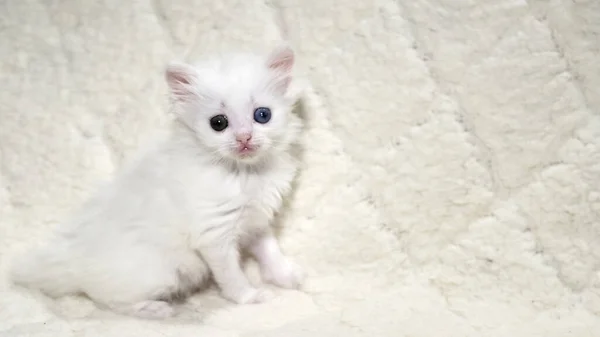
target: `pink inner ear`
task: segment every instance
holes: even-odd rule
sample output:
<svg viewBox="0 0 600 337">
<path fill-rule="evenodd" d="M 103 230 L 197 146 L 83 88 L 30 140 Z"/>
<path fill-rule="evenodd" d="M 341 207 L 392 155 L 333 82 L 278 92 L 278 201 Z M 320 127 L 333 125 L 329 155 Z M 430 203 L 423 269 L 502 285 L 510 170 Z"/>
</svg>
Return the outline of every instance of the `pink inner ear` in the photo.
<svg viewBox="0 0 600 337">
<path fill-rule="evenodd" d="M 182 64 L 170 63 L 166 70 L 166 80 L 172 93 L 176 98 L 180 99 L 184 99 L 191 94 L 190 88 L 193 83 L 194 75 L 194 70 L 186 65 Z"/>
<path fill-rule="evenodd" d="M 271 69 L 287 73 L 291 71 L 294 63 L 294 53 L 292 49 L 288 47 L 283 47 L 274 51 L 269 58 L 268 67 Z"/>
<path fill-rule="evenodd" d="M 281 47 L 273 51 L 269 57 L 267 64 L 268 68 L 276 72 L 277 74 L 274 78 L 272 84 L 277 91 L 282 94 L 286 92 L 291 82 L 291 71 L 294 64 L 294 53 L 292 49 L 286 46 L 285 47 Z"/>
<path fill-rule="evenodd" d="M 170 75 L 171 79 L 174 83 L 183 84 L 190 84 L 191 82 L 186 76 L 185 74 L 181 73 L 171 73 Z"/>
<path fill-rule="evenodd" d="M 192 80 L 191 81 L 192 75 L 191 70 L 185 65 L 172 63 L 167 66 L 166 72 L 166 76 L 167 82 L 171 85 L 175 86 L 179 84 L 191 84 Z"/>
</svg>

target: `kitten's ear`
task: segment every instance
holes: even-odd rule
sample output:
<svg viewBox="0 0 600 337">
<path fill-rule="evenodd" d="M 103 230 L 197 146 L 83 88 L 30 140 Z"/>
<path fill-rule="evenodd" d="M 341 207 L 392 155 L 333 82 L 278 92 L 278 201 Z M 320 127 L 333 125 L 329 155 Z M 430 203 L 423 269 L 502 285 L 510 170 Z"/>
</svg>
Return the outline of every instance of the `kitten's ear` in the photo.
<svg viewBox="0 0 600 337">
<path fill-rule="evenodd" d="M 165 78 L 169 88 L 171 96 L 178 101 L 189 101 L 195 94 L 194 85 L 196 82 L 198 74 L 192 66 L 183 63 L 175 62 L 170 62 L 167 66 L 165 72 Z"/>
<path fill-rule="evenodd" d="M 280 46 L 272 51 L 267 58 L 267 67 L 271 70 L 275 72 L 275 88 L 282 93 L 286 92 L 291 81 L 292 71 L 294 65 L 295 59 L 294 51 L 288 46 Z"/>
<path fill-rule="evenodd" d="M 280 46 L 272 51 L 267 58 L 267 66 L 271 69 L 280 72 L 286 73 L 290 73 L 293 67 L 294 63 L 294 53 L 292 49 L 288 46 Z"/>
</svg>

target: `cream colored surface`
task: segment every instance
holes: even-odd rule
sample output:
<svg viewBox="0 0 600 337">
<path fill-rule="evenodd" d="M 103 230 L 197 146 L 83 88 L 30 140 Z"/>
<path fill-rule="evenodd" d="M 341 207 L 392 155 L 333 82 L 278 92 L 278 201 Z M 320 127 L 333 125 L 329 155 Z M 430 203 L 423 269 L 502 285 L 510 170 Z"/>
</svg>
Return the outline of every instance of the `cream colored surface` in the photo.
<svg viewBox="0 0 600 337">
<path fill-rule="evenodd" d="M 282 240 L 286 251 L 306 267 L 310 276 L 305 292 L 284 292 L 269 304 L 236 307 L 218 298 L 213 291 L 193 298 L 175 321 L 150 322 L 112 316 L 94 309 L 85 299 L 69 299 L 46 305 L 35 296 L 10 288 L 3 280 L 0 292 L 0 336 L 174 336 L 249 337 L 286 336 L 390 336 L 487 336 L 600 336 L 600 2 L 595 0 L 497 0 L 335 1 L 331 0 L 215 1 L 183 0 L 100 1 L 6 1 L 0 3 L 0 232 L 1 276 L 12 255 L 43 239 L 51 230 L 161 124 L 167 100 L 162 68 L 171 59 L 193 60 L 215 51 L 268 48 L 281 38 L 275 18 L 282 17 L 298 55 L 299 71 L 306 84 L 302 109 L 307 120 L 305 166 L 285 218 Z"/>
</svg>

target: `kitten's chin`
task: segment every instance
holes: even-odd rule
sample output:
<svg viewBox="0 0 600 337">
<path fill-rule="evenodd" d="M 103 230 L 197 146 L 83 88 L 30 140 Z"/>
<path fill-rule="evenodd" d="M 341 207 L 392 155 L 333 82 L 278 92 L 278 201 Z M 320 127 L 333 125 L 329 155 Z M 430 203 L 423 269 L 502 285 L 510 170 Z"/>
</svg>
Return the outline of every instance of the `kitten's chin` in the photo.
<svg viewBox="0 0 600 337">
<path fill-rule="evenodd" d="M 238 150 L 234 151 L 232 155 L 235 160 L 241 163 L 248 164 L 253 164 L 261 161 L 263 157 L 261 151 L 257 149 L 253 150 L 245 149 L 247 150 Z"/>
<path fill-rule="evenodd" d="M 260 148 L 250 148 L 242 149 L 236 148 L 228 151 L 225 157 L 229 160 L 241 164 L 250 165 L 260 163 L 265 157 L 265 153 L 264 149 Z"/>
</svg>

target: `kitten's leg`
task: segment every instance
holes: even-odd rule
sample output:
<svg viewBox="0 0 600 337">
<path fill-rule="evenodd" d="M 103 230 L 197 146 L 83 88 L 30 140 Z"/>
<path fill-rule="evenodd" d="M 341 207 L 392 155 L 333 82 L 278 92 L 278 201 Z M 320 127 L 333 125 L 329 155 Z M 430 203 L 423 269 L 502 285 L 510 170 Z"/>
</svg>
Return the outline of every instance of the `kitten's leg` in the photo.
<svg viewBox="0 0 600 337">
<path fill-rule="evenodd" d="M 271 283 L 283 288 L 296 289 L 300 287 L 304 281 L 305 277 L 304 273 L 300 267 L 283 254 L 275 237 L 269 232 L 256 239 L 249 247 L 250 252 L 256 259 L 260 266 L 262 276 L 264 281 Z"/>
<path fill-rule="evenodd" d="M 227 242 L 219 241 L 201 248 L 200 253 L 212 272 L 213 277 L 220 289 L 224 297 L 238 304 L 259 303 L 266 301 L 272 297 L 271 293 L 265 289 L 258 289 L 252 286 L 242 269 L 240 263 L 240 257 L 237 245 L 233 242 Z"/>
</svg>

